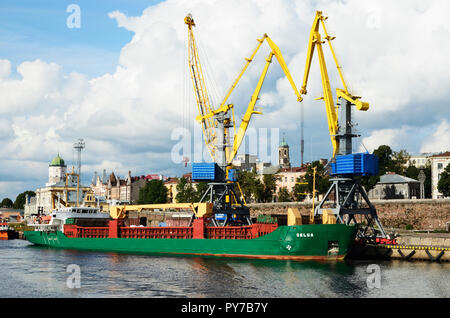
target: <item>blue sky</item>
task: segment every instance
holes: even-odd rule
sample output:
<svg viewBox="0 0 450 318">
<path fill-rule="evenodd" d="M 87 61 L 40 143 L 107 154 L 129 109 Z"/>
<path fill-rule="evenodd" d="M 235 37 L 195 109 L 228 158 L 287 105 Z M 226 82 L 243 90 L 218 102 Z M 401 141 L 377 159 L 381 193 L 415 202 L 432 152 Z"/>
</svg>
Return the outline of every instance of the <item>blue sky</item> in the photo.
<svg viewBox="0 0 450 318">
<path fill-rule="evenodd" d="M 119 0 L 75 0 L 1 0 L 0 5 L 0 38 L 1 58 L 9 59 L 13 63 L 13 68 L 24 61 L 39 59 L 49 62 L 55 62 L 63 67 L 64 72 L 69 73 L 75 71 L 93 77 L 114 71 L 121 48 L 131 39 L 132 33 L 122 28 L 118 28 L 116 21 L 108 17 L 108 13 L 115 10 L 119 10 L 129 16 L 140 15 L 145 8 L 159 2 L 154 0 L 135 0 L 131 1 Z M 81 9 L 81 28 L 70 28 L 66 27 L 66 21 L 70 14 L 66 10 L 70 4 L 77 4 Z"/>
</svg>

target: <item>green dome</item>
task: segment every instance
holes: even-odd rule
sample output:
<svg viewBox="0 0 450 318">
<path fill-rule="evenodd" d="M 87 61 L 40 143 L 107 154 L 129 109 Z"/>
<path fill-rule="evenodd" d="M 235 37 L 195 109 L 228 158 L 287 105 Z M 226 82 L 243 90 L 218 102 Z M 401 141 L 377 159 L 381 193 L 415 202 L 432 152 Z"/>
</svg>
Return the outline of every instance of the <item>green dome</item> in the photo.
<svg viewBox="0 0 450 318">
<path fill-rule="evenodd" d="M 59 153 L 52 161 L 50 165 L 51 166 L 65 166 L 65 162 L 64 161 L 59 155 Z"/>
<path fill-rule="evenodd" d="M 280 143 L 279 147 L 289 147 L 287 143 L 284 138 L 283 139 Z"/>
</svg>

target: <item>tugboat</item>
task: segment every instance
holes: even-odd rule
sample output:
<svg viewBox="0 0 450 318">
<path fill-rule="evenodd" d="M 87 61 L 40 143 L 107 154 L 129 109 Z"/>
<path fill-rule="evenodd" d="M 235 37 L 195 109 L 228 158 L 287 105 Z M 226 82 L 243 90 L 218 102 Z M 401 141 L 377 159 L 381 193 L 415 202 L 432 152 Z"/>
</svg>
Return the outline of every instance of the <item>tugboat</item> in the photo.
<svg viewBox="0 0 450 318">
<path fill-rule="evenodd" d="M 15 234 L 14 230 L 9 227 L 7 222 L 4 222 L 4 221 L 0 219 L 0 240 L 7 240 L 12 239 L 15 237 L 14 232 Z"/>
</svg>

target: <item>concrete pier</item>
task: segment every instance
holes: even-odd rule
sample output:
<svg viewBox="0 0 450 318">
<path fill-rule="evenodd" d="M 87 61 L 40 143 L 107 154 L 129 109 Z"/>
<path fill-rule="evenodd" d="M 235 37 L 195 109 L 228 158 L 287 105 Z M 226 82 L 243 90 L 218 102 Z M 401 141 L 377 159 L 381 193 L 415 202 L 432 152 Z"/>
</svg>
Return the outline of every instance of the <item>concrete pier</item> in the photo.
<svg viewBox="0 0 450 318">
<path fill-rule="evenodd" d="M 450 234 L 446 233 L 406 233 L 397 238 L 397 244 L 393 245 L 387 245 L 381 244 L 375 245 L 369 244 L 364 246 L 355 244 L 348 256 L 350 259 L 399 259 L 411 261 L 416 260 L 440 262 L 450 262 Z"/>
</svg>

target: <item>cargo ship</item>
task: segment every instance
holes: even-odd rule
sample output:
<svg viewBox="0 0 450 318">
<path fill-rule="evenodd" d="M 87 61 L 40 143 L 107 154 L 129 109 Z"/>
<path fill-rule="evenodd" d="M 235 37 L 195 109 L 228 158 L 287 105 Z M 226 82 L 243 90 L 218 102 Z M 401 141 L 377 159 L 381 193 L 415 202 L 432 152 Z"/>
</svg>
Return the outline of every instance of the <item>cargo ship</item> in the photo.
<svg viewBox="0 0 450 318">
<path fill-rule="evenodd" d="M 168 209 L 163 212 L 167 216 L 180 215 L 180 211 L 185 211 L 189 217 L 185 226 L 175 226 L 170 222 L 162 222 L 157 226 L 147 226 L 139 225 L 139 220 L 133 224 L 133 218 L 125 211 L 129 206 L 109 213 L 101 212 L 98 208 L 80 207 L 67 207 L 58 209 L 52 212 L 50 222 L 29 224 L 34 227 L 34 231 L 25 231 L 24 235 L 27 240 L 37 245 L 55 248 L 111 252 L 162 255 L 186 255 L 212 257 L 250 258 L 259 259 L 300 260 L 312 259 L 317 260 L 336 260 L 344 258 L 355 238 L 357 230 L 356 225 L 331 224 L 278 225 L 277 220 L 270 218 L 260 218 L 250 225 L 220 226 L 206 213 L 200 212 L 213 209 L 211 203 L 148 205 L 144 207 L 161 212 L 161 205 Z"/>
</svg>

